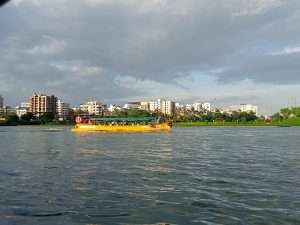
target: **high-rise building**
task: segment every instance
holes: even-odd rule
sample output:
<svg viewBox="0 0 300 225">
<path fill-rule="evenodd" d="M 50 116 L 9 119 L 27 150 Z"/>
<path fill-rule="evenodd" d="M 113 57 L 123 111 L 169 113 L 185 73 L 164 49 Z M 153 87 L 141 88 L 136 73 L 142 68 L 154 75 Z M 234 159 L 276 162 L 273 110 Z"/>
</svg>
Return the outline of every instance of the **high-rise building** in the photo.
<svg viewBox="0 0 300 225">
<path fill-rule="evenodd" d="M 167 100 L 162 99 L 158 99 L 157 102 L 149 102 L 149 107 L 148 105 L 149 111 L 153 111 L 157 110 L 162 113 L 168 115 L 173 115 L 175 112 L 175 102 Z"/>
<path fill-rule="evenodd" d="M 56 114 L 57 110 L 57 97 L 56 97 L 53 95 L 38 94 L 34 93 L 29 99 L 29 112 L 33 113 L 33 115 L 38 117 L 45 113 L 49 113 L 48 112 Z"/>
<path fill-rule="evenodd" d="M 149 103 L 147 102 L 141 102 L 140 105 L 140 109 L 143 110 L 149 111 Z"/>
<path fill-rule="evenodd" d="M 154 111 L 158 109 L 158 102 L 149 102 L 149 111 L 153 112 Z"/>
<path fill-rule="evenodd" d="M 175 112 L 175 102 L 166 100 L 163 100 L 161 103 L 161 112 L 164 114 L 169 115 L 173 115 Z"/>
<path fill-rule="evenodd" d="M 80 110 L 87 113 L 97 115 L 103 115 L 103 110 L 104 112 L 105 108 L 103 104 L 97 101 L 84 101 L 84 102 L 80 104 Z"/>
<path fill-rule="evenodd" d="M 63 100 L 58 100 L 57 103 L 57 111 L 59 119 L 60 120 L 65 120 L 69 114 L 70 110 L 70 104 L 62 101 Z"/>
<path fill-rule="evenodd" d="M 0 97 L 0 108 L 3 108 L 3 102 L 4 100 L 1 94 Z"/>
</svg>

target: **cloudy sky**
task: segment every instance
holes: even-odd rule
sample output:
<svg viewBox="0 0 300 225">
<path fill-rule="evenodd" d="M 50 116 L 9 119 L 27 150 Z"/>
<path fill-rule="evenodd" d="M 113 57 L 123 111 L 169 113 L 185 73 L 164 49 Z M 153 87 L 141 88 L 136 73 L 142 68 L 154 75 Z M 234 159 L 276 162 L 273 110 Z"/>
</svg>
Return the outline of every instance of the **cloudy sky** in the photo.
<svg viewBox="0 0 300 225">
<path fill-rule="evenodd" d="M 295 0 L 12 0 L 0 9 L 0 93 L 5 99 L 5 104 L 14 106 L 27 100 L 33 92 L 53 94 L 75 106 L 84 100 L 100 100 L 106 103 L 124 103 L 128 101 L 153 100 L 160 97 L 185 103 L 210 101 L 220 107 L 250 103 L 258 105 L 262 114 L 274 113 L 283 107 L 297 104 L 300 100 L 300 0 Z"/>
</svg>

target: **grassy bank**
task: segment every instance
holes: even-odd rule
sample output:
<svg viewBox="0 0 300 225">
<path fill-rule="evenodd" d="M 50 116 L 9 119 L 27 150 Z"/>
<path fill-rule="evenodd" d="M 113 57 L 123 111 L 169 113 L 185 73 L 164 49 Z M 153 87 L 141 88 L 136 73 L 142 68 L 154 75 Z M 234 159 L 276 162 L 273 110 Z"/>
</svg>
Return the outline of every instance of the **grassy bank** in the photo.
<svg viewBox="0 0 300 225">
<path fill-rule="evenodd" d="M 248 122 L 177 122 L 172 125 L 180 127 L 181 126 L 195 126 L 199 127 L 204 126 L 213 126 L 217 127 L 218 126 L 231 127 L 240 126 L 249 127 L 254 126 L 261 127 L 270 126 L 268 127 L 275 126 L 300 126 L 300 117 L 296 117 L 292 118 L 288 118 L 288 119 L 281 122 L 276 122 L 270 123 L 258 121 Z"/>
<path fill-rule="evenodd" d="M 287 126 L 300 126 L 300 117 L 291 117 L 293 118 L 289 118 L 283 121 L 282 124 L 282 125 Z"/>
<path fill-rule="evenodd" d="M 172 125 L 180 127 L 181 126 L 222 126 L 227 127 L 244 126 L 274 126 L 274 124 L 270 124 L 263 122 L 177 122 Z"/>
</svg>

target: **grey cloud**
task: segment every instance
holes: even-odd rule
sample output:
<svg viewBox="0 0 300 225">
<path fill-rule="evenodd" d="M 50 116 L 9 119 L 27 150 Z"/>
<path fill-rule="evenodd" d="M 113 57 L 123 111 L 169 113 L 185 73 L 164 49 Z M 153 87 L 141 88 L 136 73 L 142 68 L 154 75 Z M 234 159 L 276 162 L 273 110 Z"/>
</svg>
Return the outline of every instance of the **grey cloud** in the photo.
<svg viewBox="0 0 300 225">
<path fill-rule="evenodd" d="M 220 82 L 224 82 L 237 81 L 245 79 L 249 79 L 258 82 L 263 82 L 277 84 L 291 84 L 300 83 L 299 69 L 300 53 L 295 53 L 291 54 L 269 55 L 260 55 L 252 56 L 240 59 L 237 59 L 234 66 L 231 67 L 218 74 L 217 75 Z"/>
<path fill-rule="evenodd" d="M 79 99 L 83 94 L 88 96 L 102 96 L 107 99 L 144 94 L 142 89 L 138 92 L 117 85 L 114 81 L 115 76 L 131 76 L 139 79 L 167 83 L 172 82 L 176 86 L 176 79 L 193 71 L 204 72 L 221 68 L 227 68 L 222 72 L 213 74 L 222 83 L 250 79 L 256 82 L 267 82 L 277 84 L 292 82 L 300 83 L 297 60 L 300 54 L 278 55 L 271 55 L 265 48 L 271 51 L 290 46 L 300 46 L 299 39 L 300 32 L 297 28 L 300 21 L 299 2 L 295 0 L 287 1 L 258 1 L 227 1 L 195 0 L 151 1 L 139 0 L 87 1 L 46 0 L 42 1 L 23 1 L 16 6 L 11 3 L 0 9 L 0 29 L 1 73 L 4 80 L 16 88 L 25 87 L 23 96 L 39 88 L 58 92 L 71 99 Z M 60 69 L 52 65 L 59 65 L 64 68 L 75 65 L 85 68 L 101 68 L 102 72 L 92 77 L 80 76 L 75 72 Z"/>
</svg>

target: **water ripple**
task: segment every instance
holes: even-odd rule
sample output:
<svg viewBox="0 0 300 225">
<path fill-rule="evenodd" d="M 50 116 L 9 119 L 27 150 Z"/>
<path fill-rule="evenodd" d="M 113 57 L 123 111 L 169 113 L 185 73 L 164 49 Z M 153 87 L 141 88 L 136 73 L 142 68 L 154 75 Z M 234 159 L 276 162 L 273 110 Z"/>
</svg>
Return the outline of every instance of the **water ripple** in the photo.
<svg viewBox="0 0 300 225">
<path fill-rule="evenodd" d="M 175 225 L 204 224 L 300 224 L 300 151 L 299 128 L 288 128 L 284 130 L 284 140 L 281 128 L 174 128 L 173 132 L 155 133 L 102 133 L 74 134 L 63 128 L 57 132 L 44 131 L 43 128 L 6 128 L 1 134 L 0 152 L 0 217 L 13 224 L 43 224 L 47 225 L 58 224 L 76 224 L 136 224 L 152 225 L 165 224 Z"/>
</svg>

